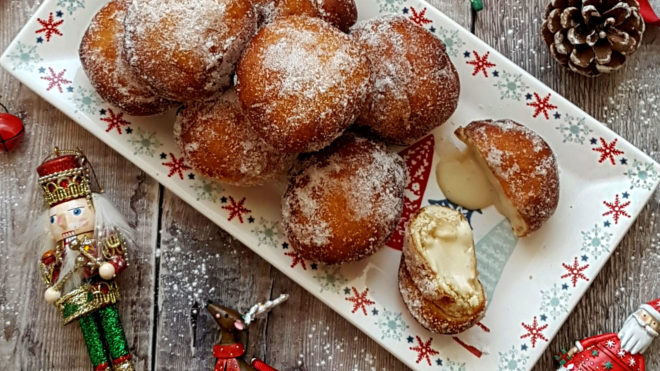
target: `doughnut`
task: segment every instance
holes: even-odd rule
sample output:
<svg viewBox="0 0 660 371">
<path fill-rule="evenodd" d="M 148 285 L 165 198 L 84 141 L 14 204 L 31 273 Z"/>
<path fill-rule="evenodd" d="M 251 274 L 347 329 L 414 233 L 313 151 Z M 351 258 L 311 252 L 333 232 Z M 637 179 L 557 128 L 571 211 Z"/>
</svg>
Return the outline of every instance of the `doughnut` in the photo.
<svg viewBox="0 0 660 371">
<path fill-rule="evenodd" d="M 311 0 L 273 0 L 265 1 L 255 1 L 254 3 L 260 18 L 259 24 L 262 25 L 271 23 L 276 19 L 296 15 L 314 17 L 318 17 L 319 13 Z"/>
<path fill-rule="evenodd" d="M 426 328 L 436 333 L 451 334 L 461 332 L 472 326 L 482 318 L 486 308 L 486 297 L 483 287 L 478 278 L 477 264 L 471 227 L 465 218 L 459 211 L 439 206 L 427 206 L 417 211 L 411 218 L 407 226 L 403 249 L 403 254 L 399 269 L 399 288 L 404 302 L 413 316 Z"/>
<path fill-rule="evenodd" d="M 476 156 L 479 166 L 486 175 L 497 194 L 495 204 L 499 211 L 510 220 L 515 236 L 523 237 L 540 228 L 543 223 L 552 216 L 558 204 L 559 194 L 559 178 L 556 158 L 550 146 L 534 131 L 512 120 L 483 120 L 472 122 L 466 126 L 455 129 L 455 134 Z"/>
<path fill-rule="evenodd" d="M 236 87 L 241 105 L 254 129 L 270 144 L 277 149 L 290 153 L 316 151 L 328 145 L 353 123 L 363 106 L 367 93 L 371 87 L 368 61 L 356 44 L 350 37 L 320 19 L 303 16 L 292 16 L 278 19 L 263 27 L 248 44 L 238 64 L 236 75 Z"/>
<path fill-rule="evenodd" d="M 384 144 L 350 134 L 341 137 L 330 146 L 308 158 L 304 166 L 293 174 L 282 200 L 282 225 L 290 245 L 304 258 L 332 264 L 358 260 L 373 253 L 385 243 L 397 226 L 403 207 L 403 195 L 406 175 L 405 164 L 397 154 L 388 152 Z"/>
<path fill-rule="evenodd" d="M 390 15 L 357 23 L 351 30 L 351 35 L 365 51 L 370 62 L 373 86 L 364 108 L 357 121 L 358 125 L 365 126 L 385 141 L 400 144 L 408 144 L 445 122 L 456 109 L 460 90 L 460 84 L 457 72 L 446 52 L 444 44 L 430 32 L 401 16 Z"/>
<path fill-rule="evenodd" d="M 185 162 L 204 175 L 222 182 L 239 186 L 249 186 L 260 185 L 286 172 L 294 160 L 294 156 L 277 151 L 263 141 L 247 122 L 241 111 L 235 91 L 230 89 L 211 101 L 202 101 L 187 104 L 178 114 L 174 127 L 174 136 L 184 156 Z"/>
<path fill-rule="evenodd" d="M 230 78 L 240 54 L 256 29 L 256 14 L 249 0 L 131 0 L 125 20 L 126 33 L 124 42 L 129 62 L 138 72 L 141 77 L 150 84 L 159 95 L 178 101 L 189 101 L 207 97 L 230 85 Z"/>
<path fill-rule="evenodd" d="M 344 32 L 348 32 L 351 26 L 352 26 L 356 23 L 358 14 L 356 5 L 354 0 L 311 0 L 315 1 L 317 9 L 321 18 Z"/>
<path fill-rule="evenodd" d="M 139 116 L 161 113 L 171 107 L 173 103 L 156 95 L 148 85 L 137 76 L 124 57 L 123 46 L 124 29 L 123 22 L 126 11 L 126 2 L 122 0 L 116 0 L 108 3 L 94 16 L 84 35 L 79 48 L 79 55 L 84 70 L 94 88 L 103 99 L 116 106 L 128 114 Z"/>
</svg>

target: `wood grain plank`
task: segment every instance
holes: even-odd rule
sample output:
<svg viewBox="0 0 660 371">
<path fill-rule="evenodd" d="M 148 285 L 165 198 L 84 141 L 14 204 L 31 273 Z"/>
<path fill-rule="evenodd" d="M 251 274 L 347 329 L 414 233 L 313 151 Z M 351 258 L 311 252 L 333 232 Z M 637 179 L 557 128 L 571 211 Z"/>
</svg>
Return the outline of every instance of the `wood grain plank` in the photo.
<svg viewBox="0 0 660 371">
<path fill-rule="evenodd" d="M 100 182 L 107 191 L 107 195 L 135 228 L 137 245 L 130 250 L 131 266 L 118 278 L 123 298 L 119 306 L 126 333 L 136 365 L 139 370 L 147 370 L 151 359 L 151 312 L 153 305 L 153 249 L 156 227 L 157 197 L 158 185 L 126 160 L 22 85 L 5 71 L 0 69 L 0 99 L 25 122 L 27 134 L 15 153 L 0 153 L 0 234 L 0 283 L 0 320 L 2 331 L 0 335 L 0 357 L 3 369 L 20 370 L 90 370 L 90 364 L 78 324 L 74 323 L 64 327 L 55 309 L 43 301 L 44 286 L 37 268 L 39 251 L 23 251 L 19 249 L 20 237 L 33 218 L 44 209 L 43 199 L 38 188 L 36 169 L 40 162 L 55 145 L 65 148 L 79 147 L 84 150 L 94 165 Z M 0 50 L 4 50 L 14 36 L 36 9 L 39 1 L 0 1 Z"/>
<path fill-rule="evenodd" d="M 485 9 L 478 13 L 475 24 L 475 34 L 556 91 L 604 123 L 639 148 L 650 154 L 656 161 L 660 160 L 659 145 L 658 110 L 653 108 L 660 96 L 660 33 L 658 29 L 648 29 L 641 50 L 630 58 L 626 66 L 615 74 L 591 79 L 577 75 L 559 66 L 551 57 L 540 37 L 539 30 L 547 0 L 531 0 L 527 1 L 502 0 L 498 1 L 485 1 Z M 617 331 L 627 316 L 641 304 L 659 296 L 658 273 L 653 269 L 660 261 L 656 251 L 651 248 L 654 237 L 657 250 L 657 235 L 659 231 L 659 192 L 647 206 L 569 318 L 534 369 L 539 371 L 554 369 L 552 355 L 572 345 L 575 340 L 599 333 Z M 646 353 L 647 369 L 658 369 L 660 365 L 660 343 L 656 342 Z M 518 324 L 512 324 L 513 332 Z"/>
</svg>

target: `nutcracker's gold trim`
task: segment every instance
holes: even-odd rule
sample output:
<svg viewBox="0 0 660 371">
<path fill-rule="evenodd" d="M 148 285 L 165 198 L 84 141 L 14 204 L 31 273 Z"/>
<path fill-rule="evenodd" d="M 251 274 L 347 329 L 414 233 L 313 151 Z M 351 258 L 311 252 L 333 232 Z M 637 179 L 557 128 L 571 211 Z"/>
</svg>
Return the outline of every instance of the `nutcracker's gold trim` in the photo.
<svg viewBox="0 0 660 371">
<path fill-rule="evenodd" d="M 88 170 L 82 166 L 77 168 L 55 173 L 39 178 L 39 182 L 42 188 L 44 198 L 49 207 L 61 202 L 86 197 L 91 204 L 91 197 L 92 193 L 89 182 Z"/>
<path fill-rule="evenodd" d="M 127 360 L 118 364 L 113 364 L 112 366 L 112 370 L 115 371 L 135 371 L 135 369 L 131 361 Z"/>
<path fill-rule="evenodd" d="M 80 287 L 68 293 L 58 300 L 55 304 L 60 311 L 63 321 L 65 325 L 74 320 L 110 304 L 114 304 L 120 300 L 119 288 L 113 279 L 108 281 L 100 281 L 93 283 L 85 283 Z"/>
</svg>

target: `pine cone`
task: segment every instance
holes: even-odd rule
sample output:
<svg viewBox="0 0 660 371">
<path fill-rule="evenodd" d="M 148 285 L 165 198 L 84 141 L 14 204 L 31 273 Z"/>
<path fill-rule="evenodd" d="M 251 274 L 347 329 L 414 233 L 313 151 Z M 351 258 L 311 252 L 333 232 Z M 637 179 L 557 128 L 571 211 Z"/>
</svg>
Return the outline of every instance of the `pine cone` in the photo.
<svg viewBox="0 0 660 371">
<path fill-rule="evenodd" d="M 626 57 L 634 53 L 640 45 L 645 26 L 639 11 L 639 5 L 636 0 L 552 0 L 546 9 L 544 21 L 542 25 L 542 38 L 549 47 L 551 54 L 558 62 L 574 71 L 587 76 L 596 76 L 602 73 L 608 73 L 618 69 L 625 63 Z"/>
</svg>

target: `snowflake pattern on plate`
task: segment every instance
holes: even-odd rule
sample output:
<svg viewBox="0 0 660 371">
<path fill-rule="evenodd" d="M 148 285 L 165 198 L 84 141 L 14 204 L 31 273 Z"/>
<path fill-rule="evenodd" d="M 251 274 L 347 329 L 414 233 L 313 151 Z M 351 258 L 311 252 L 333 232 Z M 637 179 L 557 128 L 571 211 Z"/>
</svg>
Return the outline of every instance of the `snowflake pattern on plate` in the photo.
<svg viewBox="0 0 660 371">
<path fill-rule="evenodd" d="M 436 30 L 438 35 L 445 45 L 447 53 L 452 57 L 457 57 L 460 51 L 465 44 L 465 43 L 459 36 L 459 30 L 450 30 L 440 27 Z"/>
<path fill-rule="evenodd" d="M 77 111 L 86 113 L 91 114 L 95 114 L 97 111 L 99 106 L 103 102 L 94 89 L 89 89 L 78 86 L 79 87 L 74 88 L 74 93 L 71 98 L 75 106 Z"/>
<path fill-rule="evenodd" d="M 405 321 L 401 312 L 394 312 L 384 308 L 377 317 L 377 319 L 374 324 L 380 329 L 381 339 L 391 338 L 390 339 L 398 340 L 402 337 L 404 329 L 405 330 L 409 328 Z"/>
<path fill-rule="evenodd" d="M 517 101 L 521 101 L 523 96 L 522 92 L 530 88 L 522 79 L 522 74 L 512 74 L 504 71 L 499 74 L 499 78 L 493 86 L 499 89 L 500 95 L 500 99 L 503 100 L 508 99 Z"/>
<path fill-rule="evenodd" d="M 57 6 L 65 8 L 70 15 L 71 15 L 77 10 L 81 8 L 84 8 L 84 3 L 80 0 L 58 0 L 57 2 Z"/>
<path fill-rule="evenodd" d="M 566 289 L 562 286 L 555 283 L 551 288 L 545 290 L 541 290 L 541 295 L 542 297 L 539 311 L 545 314 L 554 320 L 563 314 L 568 312 L 567 302 L 571 296 L 567 289 L 569 285 L 565 285 Z"/>
<path fill-rule="evenodd" d="M 623 173 L 631 180 L 631 189 L 635 188 L 639 188 L 647 190 L 651 190 L 653 186 L 659 179 L 659 175 L 652 162 L 644 163 L 636 159 L 634 159 L 630 169 Z"/>
<path fill-rule="evenodd" d="M 562 143 L 566 143 L 569 142 L 579 144 L 583 144 L 588 135 L 593 131 L 585 125 L 585 117 L 579 117 L 581 118 L 574 117 L 569 114 L 563 114 L 564 122 L 555 128 L 559 130 L 563 137 Z"/>
<path fill-rule="evenodd" d="M 216 181 L 215 181 L 201 177 L 191 187 L 195 192 L 196 196 L 196 200 L 204 200 L 211 201 L 216 200 L 225 189 Z"/>
<path fill-rule="evenodd" d="M 602 255 L 608 252 L 609 247 L 612 234 L 602 229 L 596 223 L 592 229 L 581 231 L 582 239 L 582 244 L 581 251 L 592 256 L 594 259 L 598 259 Z"/>
<path fill-rule="evenodd" d="M 157 138 L 156 132 L 147 132 L 138 127 L 135 132 L 127 141 L 132 145 L 134 150 L 133 155 L 146 155 L 152 157 L 155 155 L 156 151 L 159 147 L 163 145 Z"/>
<path fill-rule="evenodd" d="M 442 370 L 445 371 L 465 371 L 466 367 L 465 363 L 461 363 L 453 361 L 448 359 L 444 363 L 443 361 L 443 366 Z"/>
<path fill-rule="evenodd" d="M 398 12 L 399 8 L 404 2 L 403 0 L 377 0 L 377 2 L 379 6 L 380 11 L 386 13 L 394 13 Z"/>
<path fill-rule="evenodd" d="M 13 52 L 8 54 L 8 58 L 13 62 L 12 70 L 24 70 L 29 72 L 33 71 L 36 63 L 43 61 L 43 59 L 36 50 L 37 46 L 30 46 L 22 43 L 18 41 Z"/>
<path fill-rule="evenodd" d="M 513 371 L 526 370 L 525 365 L 526 367 L 528 357 L 524 354 L 518 349 L 514 346 L 512 346 L 511 349 L 506 352 L 499 352 L 499 371 Z"/>
<path fill-rule="evenodd" d="M 280 230 L 278 221 L 273 221 L 260 217 L 258 223 L 251 231 L 257 238 L 257 246 L 268 246 L 276 248 L 279 246 L 279 241 L 283 238 L 283 234 Z"/>
<path fill-rule="evenodd" d="M 340 267 L 336 266 L 323 266 L 318 270 L 320 270 L 319 274 L 315 275 L 314 277 L 319 283 L 321 287 L 320 292 L 328 291 L 336 293 L 339 293 L 342 288 L 348 281 L 341 272 Z"/>
</svg>

